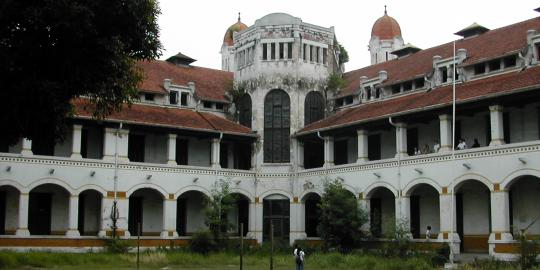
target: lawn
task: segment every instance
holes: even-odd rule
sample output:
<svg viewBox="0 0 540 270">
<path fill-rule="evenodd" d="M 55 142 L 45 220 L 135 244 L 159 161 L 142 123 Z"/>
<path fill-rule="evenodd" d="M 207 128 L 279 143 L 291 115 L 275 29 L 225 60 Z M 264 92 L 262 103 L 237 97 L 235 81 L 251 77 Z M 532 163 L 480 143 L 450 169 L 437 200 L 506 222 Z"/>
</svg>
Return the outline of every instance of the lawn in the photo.
<svg viewBox="0 0 540 270">
<path fill-rule="evenodd" d="M 52 253 L 38 252 L 22 253 L 0 252 L 0 268 L 7 269 L 27 269 L 36 268 L 59 269 L 75 269 L 79 270 L 90 269 L 136 269 L 136 254 L 131 254 L 85 253 L 81 254 L 69 253 Z M 330 269 L 335 270 L 364 269 L 368 270 L 375 269 L 412 269 L 435 269 L 425 258 L 412 258 L 405 260 L 394 258 L 384 258 L 367 255 L 343 255 L 336 253 L 318 253 L 307 256 L 305 268 L 309 270 L 315 270 Z M 232 253 L 216 253 L 204 256 L 187 252 L 148 252 L 142 254 L 140 260 L 141 269 L 184 269 L 188 270 L 239 269 L 239 256 Z M 269 256 L 257 254 L 245 256 L 244 261 L 244 269 L 269 269 Z M 294 269 L 294 259 L 292 255 L 281 254 L 274 257 L 274 270 Z"/>
</svg>

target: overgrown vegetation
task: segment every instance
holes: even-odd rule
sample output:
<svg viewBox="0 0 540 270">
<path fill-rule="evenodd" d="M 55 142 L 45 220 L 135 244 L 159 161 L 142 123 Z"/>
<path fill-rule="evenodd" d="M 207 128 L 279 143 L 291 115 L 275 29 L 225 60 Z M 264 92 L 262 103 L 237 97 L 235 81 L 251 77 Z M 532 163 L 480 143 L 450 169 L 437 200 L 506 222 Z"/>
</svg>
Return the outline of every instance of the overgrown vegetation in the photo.
<svg viewBox="0 0 540 270">
<path fill-rule="evenodd" d="M 521 270 L 530 269 L 539 264 L 536 260 L 538 254 L 537 245 L 536 241 L 528 240 L 526 236 L 525 230 L 522 230 L 519 236 L 519 243 L 518 247 L 519 253 L 519 262 Z"/>
<path fill-rule="evenodd" d="M 338 47 L 340 51 L 339 58 L 339 65 L 341 65 L 347 63 L 349 60 L 349 56 L 347 50 L 339 43 L 337 43 L 337 47 Z"/>
<path fill-rule="evenodd" d="M 335 73 L 331 73 L 333 74 L 330 74 L 327 80 L 327 90 L 331 91 L 335 94 L 336 93 L 342 88 L 346 86 L 346 82 L 342 77 L 341 75 Z"/>
<path fill-rule="evenodd" d="M 322 196 L 320 205 L 321 213 L 320 222 L 318 230 L 326 245 L 331 248 L 337 248 L 343 251 L 348 251 L 355 247 L 365 236 L 361 228 L 368 220 L 367 212 L 359 206 L 355 196 L 344 187 L 341 181 L 337 180 L 328 180 L 324 185 L 324 192 Z"/>
</svg>

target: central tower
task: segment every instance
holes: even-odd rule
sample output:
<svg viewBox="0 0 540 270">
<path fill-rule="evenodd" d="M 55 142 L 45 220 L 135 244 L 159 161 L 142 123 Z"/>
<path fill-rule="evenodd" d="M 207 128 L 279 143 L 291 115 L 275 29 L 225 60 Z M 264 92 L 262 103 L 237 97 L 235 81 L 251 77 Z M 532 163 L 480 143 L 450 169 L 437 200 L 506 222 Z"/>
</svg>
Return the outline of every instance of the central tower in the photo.
<svg viewBox="0 0 540 270">
<path fill-rule="evenodd" d="M 388 16 L 386 6 L 385 7 L 384 15 L 376 20 L 372 28 L 371 37 L 368 48 L 371 56 L 371 65 L 391 60 L 397 58 L 392 52 L 403 47 L 404 43 L 401 33 L 400 27 L 397 21 L 392 17 Z"/>
</svg>

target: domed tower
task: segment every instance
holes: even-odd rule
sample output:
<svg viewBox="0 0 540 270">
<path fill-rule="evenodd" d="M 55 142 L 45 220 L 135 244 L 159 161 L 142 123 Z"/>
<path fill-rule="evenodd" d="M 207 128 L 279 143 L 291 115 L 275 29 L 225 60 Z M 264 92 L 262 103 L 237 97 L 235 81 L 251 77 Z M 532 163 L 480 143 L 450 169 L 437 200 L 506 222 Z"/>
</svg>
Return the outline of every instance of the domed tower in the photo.
<svg viewBox="0 0 540 270">
<path fill-rule="evenodd" d="M 372 28 L 371 38 L 368 46 L 371 56 L 371 65 L 391 60 L 398 57 L 390 53 L 403 47 L 404 43 L 401 33 L 400 27 L 397 21 L 392 17 L 388 16 L 385 5 L 384 15 L 376 20 Z"/>
<path fill-rule="evenodd" d="M 223 39 L 223 44 L 221 49 L 222 59 L 222 70 L 234 72 L 234 51 L 233 32 L 239 32 L 249 27 L 241 22 L 240 13 L 238 13 L 238 21 L 234 24 L 229 27 L 226 32 Z"/>
</svg>

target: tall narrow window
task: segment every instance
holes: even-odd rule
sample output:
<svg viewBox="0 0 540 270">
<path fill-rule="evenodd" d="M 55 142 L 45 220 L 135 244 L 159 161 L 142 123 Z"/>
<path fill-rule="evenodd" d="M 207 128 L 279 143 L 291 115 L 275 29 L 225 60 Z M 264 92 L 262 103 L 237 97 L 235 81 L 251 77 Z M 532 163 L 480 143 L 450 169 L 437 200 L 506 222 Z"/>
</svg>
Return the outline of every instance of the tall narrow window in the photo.
<svg viewBox="0 0 540 270">
<path fill-rule="evenodd" d="M 306 52 L 308 47 L 307 46 L 306 44 L 303 44 L 303 55 L 302 53 L 303 57 L 302 57 L 305 61 L 309 60 L 307 58 L 307 52 Z"/>
<path fill-rule="evenodd" d="M 441 75 L 441 79 L 442 83 L 446 83 L 448 80 L 448 75 L 447 68 L 445 67 L 441 67 L 443 68 L 440 68 Z"/>
<path fill-rule="evenodd" d="M 183 106 L 187 106 L 188 104 L 188 93 L 186 92 L 182 92 L 180 96 L 180 104 Z"/>
<path fill-rule="evenodd" d="M 323 60 L 323 64 L 325 64 L 326 66 L 327 62 L 327 49 L 325 48 L 323 48 L 323 56 L 322 54 Z"/>
<path fill-rule="evenodd" d="M 313 62 L 314 60 L 314 46 L 312 45 L 309 46 L 310 50 L 310 62 Z"/>
<path fill-rule="evenodd" d="M 188 165 L 188 141 L 187 139 L 177 138 L 176 143 L 176 156 L 175 158 L 178 165 Z"/>
<path fill-rule="evenodd" d="M 128 157 L 130 161 L 135 162 L 144 162 L 145 156 L 145 135 L 133 134 L 129 133 L 128 146 Z"/>
<path fill-rule="evenodd" d="M 290 99 L 288 95 L 284 90 L 276 89 L 269 92 L 265 98 L 264 107 L 264 162 L 269 163 L 281 163 L 290 161 L 290 109 Z"/>
<path fill-rule="evenodd" d="M 304 121 L 306 125 L 319 120 L 324 117 L 324 109 L 325 105 L 323 96 L 319 92 L 311 91 L 306 96 L 304 110 L 305 108 L 305 117 Z"/>
<path fill-rule="evenodd" d="M 239 100 L 238 103 L 239 123 L 244 126 L 251 128 L 251 122 L 252 118 L 251 114 L 252 108 L 252 102 L 250 97 L 248 94 L 244 94 Z"/>
<path fill-rule="evenodd" d="M 178 92 L 176 91 L 170 91 L 169 94 L 169 100 L 170 104 L 175 105 L 173 104 L 178 104 Z"/>
<path fill-rule="evenodd" d="M 284 43 L 279 43 L 279 59 L 284 59 L 284 55 L 285 51 L 284 47 Z"/>
<path fill-rule="evenodd" d="M 290 42 L 288 44 L 288 59 L 292 59 L 293 49 L 293 44 L 294 43 Z"/>
<path fill-rule="evenodd" d="M 263 49 L 262 56 L 262 60 L 267 60 L 267 43 L 263 43 L 262 46 L 262 51 Z"/>
<path fill-rule="evenodd" d="M 271 59 L 274 60 L 276 59 L 276 55 L 275 54 L 276 50 L 275 45 L 276 45 L 275 43 L 271 43 Z"/>
</svg>

